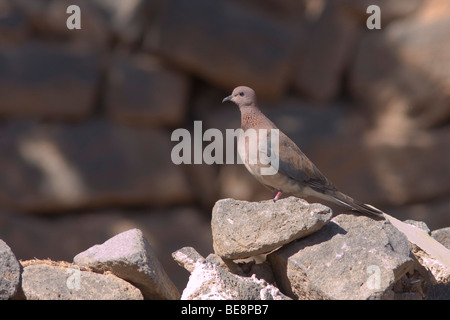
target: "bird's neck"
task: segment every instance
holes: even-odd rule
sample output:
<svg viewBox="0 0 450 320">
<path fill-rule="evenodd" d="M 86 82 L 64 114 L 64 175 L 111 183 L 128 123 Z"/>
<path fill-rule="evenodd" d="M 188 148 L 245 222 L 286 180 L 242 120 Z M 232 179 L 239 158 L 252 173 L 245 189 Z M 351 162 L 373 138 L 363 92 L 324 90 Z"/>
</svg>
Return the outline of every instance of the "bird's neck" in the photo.
<svg viewBox="0 0 450 320">
<path fill-rule="evenodd" d="M 261 119 L 261 116 L 264 117 L 258 107 L 253 105 L 249 105 L 251 106 L 242 106 L 240 107 L 241 117 L 241 127 L 244 131 L 245 129 L 256 127 Z"/>
</svg>

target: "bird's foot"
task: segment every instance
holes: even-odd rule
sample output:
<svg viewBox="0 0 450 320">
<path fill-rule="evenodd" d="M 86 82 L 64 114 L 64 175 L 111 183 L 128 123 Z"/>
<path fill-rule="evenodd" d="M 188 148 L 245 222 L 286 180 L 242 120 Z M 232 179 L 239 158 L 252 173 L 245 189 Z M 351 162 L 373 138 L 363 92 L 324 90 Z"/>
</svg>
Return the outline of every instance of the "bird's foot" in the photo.
<svg viewBox="0 0 450 320">
<path fill-rule="evenodd" d="M 276 194 L 273 199 L 273 202 L 276 202 L 279 198 L 281 196 L 282 192 L 280 189 Z"/>
</svg>

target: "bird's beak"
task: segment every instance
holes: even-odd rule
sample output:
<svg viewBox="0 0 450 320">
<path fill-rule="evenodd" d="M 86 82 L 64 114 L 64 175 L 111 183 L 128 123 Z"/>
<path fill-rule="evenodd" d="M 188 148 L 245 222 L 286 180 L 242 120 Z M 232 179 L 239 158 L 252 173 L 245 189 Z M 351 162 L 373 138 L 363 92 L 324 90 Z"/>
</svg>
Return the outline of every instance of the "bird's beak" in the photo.
<svg viewBox="0 0 450 320">
<path fill-rule="evenodd" d="M 222 100 L 222 104 L 223 103 L 227 101 L 230 101 L 233 97 L 234 96 L 230 95 L 226 97 Z"/>
</svg>

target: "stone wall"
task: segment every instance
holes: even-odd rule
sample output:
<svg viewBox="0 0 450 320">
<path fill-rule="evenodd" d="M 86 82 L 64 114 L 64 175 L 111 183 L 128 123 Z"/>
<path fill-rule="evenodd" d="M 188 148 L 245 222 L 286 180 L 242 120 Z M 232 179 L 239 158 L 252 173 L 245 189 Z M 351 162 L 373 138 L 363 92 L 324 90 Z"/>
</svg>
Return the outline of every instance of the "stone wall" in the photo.
<svg viewBox="0 0 450 320">
<path fill-rule="evenodd" d="M 17 261 L 15 254 L 4 241 L 0 241 L 0 299 L 27 300 L 219 300 L 266 300 L 315 299 L 354 300 L 391 299 L 410 300 L 433 299 L 446 300 L 450 299 L 450 252 L 449 248 L 450 228 L 444 228 L 431 232 L 425 223 L 411 220 L 404 224 L 410 230 L 404 233 L 393 224 L 390 216 L 372 218 L 352 212 L 343 213 L 333 218 L 332 210 L 320 204 L 310 204 L 301 198 L 289 197 L 276 201 L 251 202 L 226 199 L 217 201 L 213 209 L 211 225 L 214 251 L 205 258 L 192 247 L 184 247 L 172 253 L 173 260 L 190 273 L 188 284 L 182 290 L 178 290 L 160 262 L 152 246 L 139 229 L 131 229 L 121 233 L 74 256 L 72 262 L 34 259 Z M 433 245 L 432 252 L 409 241 L 412 234 L 420 237 Z"/>
<path fill-rule="evenodd" d="M 433 229 L 450 226 L 450 143 L 449 56 L 450 7 L 447 0 L 351 1 L 211 1 L 201 0 L 115 1 L 73 0 L 81 9 L 81 30 L 67 30 L 67 4 L 57 0 L 0 0 L 0 236 L 20 260 L 34 258 L 71 261 L 74 255 L 123 231 L 133 228 L 142 229 L 179 291 L 185 287 L 188 275 L 173 262 L 170 254 L 181 247 L 193 246 L 203 255 L 212 252 L 211 209 L 218 199 L 230 197 L 250 201 L 266 199 L 273 195 L 262 187 L 240 165 L 174 165 L 171 161 L 171 132 L 177 128 L 192 129 L 194 120 L 202 120 L 204 128 L 238 128 L 240 112 L 232 105 L 222 105 L 221 101 L 236 85 L 248 85 L 256 90 L 262 108 L 303 150 L 342 191 L 402 219 L 423 220 Z M 366 7 L 374 2 L 381 7 L 381 30 L 367 30 Z"/>
</svg>

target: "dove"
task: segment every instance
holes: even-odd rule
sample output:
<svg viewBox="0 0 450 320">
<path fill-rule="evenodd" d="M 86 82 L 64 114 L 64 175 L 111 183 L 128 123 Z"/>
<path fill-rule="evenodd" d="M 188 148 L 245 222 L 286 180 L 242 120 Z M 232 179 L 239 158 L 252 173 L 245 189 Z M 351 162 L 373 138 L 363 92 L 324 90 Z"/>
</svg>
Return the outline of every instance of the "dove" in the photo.
<svg viewBox="0 0 450 320">
<path fill-rule="evenodd" d="M 282 194 L 289 194 L 301 198 L 312 196 L 323 200 L 332 202 L 374 217 L 383 217 L 382 211 L 368 204 L 363 203 L 339 191 L 319 170 L 314 164 L 287 135 L 282 132 L 275 124 L 262 113 L 258 106 L 256 94 L 253 89 L 245 86 L 239 86 L 233 90 L 232 94 L 224 98 L 222 103 L 229 101 L 233 102 L 239 107 L 241 115 L 241 128 L 244 132 L 250 129 L 269 135 L 274 129 L 278 134 L 278 148 L 273 148 L 273 143 L 266 143 L 271 139 L 259 139 L 259 134 L 252 136 L 241 135 L 238 139 L 238 152 L 248 171 L 262 184 L 274 192 L 273 201 L 277 201 Z M 261 153 L 274 153 L 278 161 L 278 168 L 274 174 L 262 174 L 262 169 L 269 165 L 260 161 L 250 161 L 249 150 L 254 142 Z"/>
</svg>

